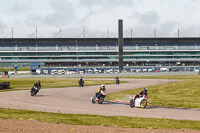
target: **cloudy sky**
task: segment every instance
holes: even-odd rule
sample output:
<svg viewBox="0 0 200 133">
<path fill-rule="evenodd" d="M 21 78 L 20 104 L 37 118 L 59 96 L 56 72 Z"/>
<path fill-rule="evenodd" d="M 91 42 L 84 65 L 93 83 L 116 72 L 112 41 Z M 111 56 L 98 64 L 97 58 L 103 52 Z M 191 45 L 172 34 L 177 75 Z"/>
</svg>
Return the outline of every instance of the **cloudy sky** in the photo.
<svg viewBox="0 0 200 133">
<path fill-rule="evenodd" d="M 124 27 L 124 37 L 131 37 L 131 28 L 133 37 L 153 37 L 154 29 L 156 29 L 156 35 L 159 37 L 176 37 L 178 34 L 178 27 L 180 30 L 180 36 L 185 37 L 200 37 L 200 0 L 0 0 L 0 38 L 5 37 L 11 37 L 12 26 L 14 31 L 14 37 L 35 37 L 34 34 L 37 26 L 38 33 L 38 37 L 59 37 L 58 33 L 61 26 L 62 37 L 83 37 L 82 33 L 85 26 L 86 37 L 106 37 L 109 30 L 109 37 L 117 37 L 118 23 L 118 19 L 123 19 Z"/>
</svg>

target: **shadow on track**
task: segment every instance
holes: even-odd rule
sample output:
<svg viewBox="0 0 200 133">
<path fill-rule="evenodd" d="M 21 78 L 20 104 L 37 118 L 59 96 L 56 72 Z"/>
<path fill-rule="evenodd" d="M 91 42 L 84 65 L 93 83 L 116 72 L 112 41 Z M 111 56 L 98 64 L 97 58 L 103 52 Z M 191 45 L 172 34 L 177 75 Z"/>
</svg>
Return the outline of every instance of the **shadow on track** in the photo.
<svg viewBox="0 0 200 133">
<path fill-rule="evenodd" d="M 154 109 L 162 108 L 167 109 L 172 109 L 183 110 L 187 110 L 200 111 L 200 109 L 196 109 L 188 108 L 179 108 L 171 107 L 167 107 L 153 106 L 148 106 L 149 108 Z"/>
<path fill-rule="evenodd" d="M 41 97 L 52 96 L 50 95 L 36 95 L 34 96 L 31 97 Z"/>
<path fill-rule="evenodd" d="M 123 103 L 125 102 L 117 102 L 107 101 L 105 100 L 103 104 L 106 105 L 114 104 L 121 105 L 126 105 L 128 109 L 129 107 L 130 109 L 129 102 Z M 154 109 L 150 106 L 145 107 L 147 108 L 141 108 L 142 109 Z M 136 108 L 140 108 L 141 107 L 134 107 Z"/>
<path fill-rule="evenodd" d="M 114 104 L 125 105 L 129 105 L 129 103 L 118 102 L 114 102 L 105 100 L 103 104 L 107 105 Z"/>
<path fill-rule="evenodd" d="M 172 109 L 183 110 L 187 110 L 200 111 L 200 109 L 184 108 L 177 108 L 173 107 L 175 108 L 171 107 L 167 107 L 153 106 L 148 106 L 144 109 L 157 109 L 161 108 L 164 109 L 162 108 L 167 109 Z M 108 105 L 113 104 L 124 105 L 128 105 L 129 106 L 128 100 L 125 104 L 125 102 L 114 102 L 105 100 L 103 104 Z"/>
</svg>

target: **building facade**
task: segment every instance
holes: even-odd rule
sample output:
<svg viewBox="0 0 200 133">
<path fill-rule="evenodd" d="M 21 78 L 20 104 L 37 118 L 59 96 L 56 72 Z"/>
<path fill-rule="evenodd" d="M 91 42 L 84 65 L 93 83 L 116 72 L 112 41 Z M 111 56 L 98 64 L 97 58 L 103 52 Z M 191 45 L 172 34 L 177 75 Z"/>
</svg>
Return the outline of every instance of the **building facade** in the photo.
<svg viewBox="0 0 200 133">
<path fill-rule="evenodd" d="M 101 66 L 110 67 L 117 67 L 119 58 L 118 49 L 118 38 L 0 38 L 0 67 L 11 67 L 17 65 L 20 67 L 30 66 L 30 63 L 40 61 L 43 67 L 97 67 Z M 135 66 L 199 66 L 200 58 L 200 38 L 123 38 L 123 65 L 128 67 Z"/>
</svg>

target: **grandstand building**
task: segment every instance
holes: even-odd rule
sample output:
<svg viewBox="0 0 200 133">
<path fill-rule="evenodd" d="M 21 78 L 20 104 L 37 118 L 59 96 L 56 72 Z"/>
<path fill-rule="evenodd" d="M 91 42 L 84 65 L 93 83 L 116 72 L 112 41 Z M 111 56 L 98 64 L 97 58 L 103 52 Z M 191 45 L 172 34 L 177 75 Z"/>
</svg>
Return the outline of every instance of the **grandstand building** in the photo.
<svg viewBox="0 0 200 133">
<path fill-rule="evenodd" d="M 118 38 L 0 38 L 0 67 L 12 67 L 16 65 L 23 67 L 24 66 L 30 66 L 30 63 L 36 61 L 40 61 L 44 67 L 99 67 L 97 66 L 113 67 L 118 66 L 118 57 L 119 59 L 118 50 Z M 130 67 L 133 66 L 199 66 L 200 58 L 200 38 L 123 38 L 123 58 L 124 66 Z"/>
</svg>

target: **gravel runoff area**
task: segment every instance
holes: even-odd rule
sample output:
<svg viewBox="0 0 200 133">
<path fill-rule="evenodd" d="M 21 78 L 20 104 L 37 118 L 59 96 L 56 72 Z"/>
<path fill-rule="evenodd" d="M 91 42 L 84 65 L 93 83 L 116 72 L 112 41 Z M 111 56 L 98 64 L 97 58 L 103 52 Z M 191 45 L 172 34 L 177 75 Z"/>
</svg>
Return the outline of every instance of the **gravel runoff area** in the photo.
<svg viewBox="0 0 200 133">
<path fill-rule="evenodd" d="M 152 129 L 132 128 L 125 128 L 115 127 L 95 126 L 91 126 L 75 125 L 57 124 L 44 122 L 40 122 L 33 120 L 25 120 L 5 119 L 0 119 L 0 133 L 173 133 L 171 132 L 178 133 L 200 133 L 200 131 L 196 130 L 182 129 Z"/>
<path fill-rule="evenodd" d="M 75 87 L 63 88 L 45 89 L 41 89 L 37 96 L 31 98 L 29 90 L 8 92 L 0 93 L 0 102 L 1 100 L 0 108 L 4 108 L 23 109 L 39 111 L 50 112 L 68 113 L 79 114 L 94 114 L 110 116 L 118 115 L 119 116 L 145 117 L 156 118 L 165 118 L 183 120 L 200 120 L 200 111 L 192 110 L 185 110 L 165 108 L 151 108 L 145 109 L 135 108 L 133 109 L 126 105 L 118 104 L 106 104 L 100 105 L 91 103 L 90 97 L 94 95 L 97 90 L 99 86 L 87 86 L 83 88 Z M 55 131 L 55 130 L 51 129 L 55 126 L 56 131 L 57 132 L 99 132 L 100 129 L 104 130 L 110 132 L 134 132 L 140 132 L 144 131 L 155 132 L 190 132 L 199 132 L 195 130 L 158 130 L 142 129 L 120 128 L 111 127 L 93 126 L 75 126 L 59 124 L 54 124 L 51 126 L 48 125 L 51 123 L 41 123 L 36 121 L 28 120 L 24 122 L 23 120 L 1 120 L 0 128 L 0 132 L 43 132 L 43 130 L 47 130 L 46 132 L 52 132 L 49 130 Z M 145 79 L 123 79 L 128 82 L 118 85 L 106 85 L 107 89 L 107 93 L 116 92 L 127 90 L 135 88 L 145 87 L 150 85 L 165 84 L 169 82 L 173 82 L 175 80 Z M 33 124 L 44 125 L 44 126 L 31 126 Z M 17 123 L 24 126 L 18 126 Z M 20 122 L 24 123 L 25 124 L 20 124 Z M 62 128 L 58 126 L 64 126 Z M 37 127 L 35 129 L 32 127 Z M 43 128 L 48 127 L 50 128 Z"/>
</svg>

